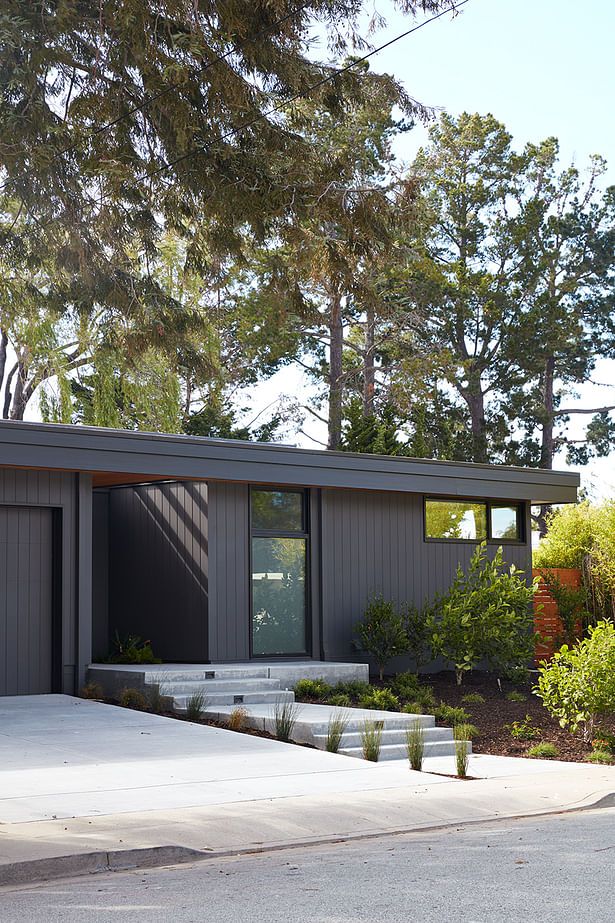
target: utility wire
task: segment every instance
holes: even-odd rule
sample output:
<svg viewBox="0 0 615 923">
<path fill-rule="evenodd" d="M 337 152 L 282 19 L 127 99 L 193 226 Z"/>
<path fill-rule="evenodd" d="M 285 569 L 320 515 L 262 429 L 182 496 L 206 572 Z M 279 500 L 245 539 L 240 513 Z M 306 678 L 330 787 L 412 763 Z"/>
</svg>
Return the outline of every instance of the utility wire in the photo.
<svg viewBox="0 0 615 923">
<path fill-rule="evenodd" d="M 57 152 L 49 161 L 49 166 L 65 155 L 70 153 L 124 120 L 141 111 L 159 100 L 169 93 L 183 86 L 183 82 L 169 85 L 156 94 L 147 98 L 142 102 L 82 137 L 69 146 Z M 190 70 L 190 76 L 198 76 L 216 64 L 222 62 L 248 45 L 258 40 L 270 32 L 301 13 L 312 4 L 313 0 L 309 0 L 290 13 L 266 27 L 256 34 L 247 38 L 233 46 L 229 50 L 215 58 L 199 68 Z M 17 181 L 18 177 L 9 177 L 0 187 L 0 192 Z M 27 179 L 35 171 L 31 169 L 20 176 Z"/>
<path fill-rule="evenodd" d="M 452 7 L 446 9 L 391 39 L 359 58 L 327 75 L 293 96 L 259 114 L 253 118 L 234 128 L 217 136 L 202 145 L 196 146 L 173 160 L 167 161 L 155 170 L 146 172 L 137 177 L 137 181 L 145 181 L 151 179 L 191 157 L 204 152 L 212 146 L 231 137 L 276 113 L 284 109 L 289 105 L 308 95 L 313 91 L 330 82 L 340 75 L 364 63 L 369 59 L 450 12 L 454 11 L 467 4 L 470 0 L 461 0 Z M 43 224 L 37 223 L 39 230 L 44 230 L 60 216 L 52 216 Z M 100 195 L 99 203 L 110 197 L 111 191 Z M 20 235 L 23 240 L 29 235 Z M 168 183 L 169 188 L 176 183 Z"/>
</svg>

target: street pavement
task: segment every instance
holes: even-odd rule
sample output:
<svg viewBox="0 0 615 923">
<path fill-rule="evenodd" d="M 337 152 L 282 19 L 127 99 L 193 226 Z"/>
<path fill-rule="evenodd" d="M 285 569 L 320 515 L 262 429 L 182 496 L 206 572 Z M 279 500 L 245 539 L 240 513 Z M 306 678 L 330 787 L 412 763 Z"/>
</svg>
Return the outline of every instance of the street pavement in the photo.
<svg viewBox="0 0 615 923">
<path fill-rule="evenodd" d="M 455 779 L 452 759 L 427 761 L 422 773 L 411 772 L 405 760 L 379 764 L 63 696 L 0 698 L 0 886 L 90 872 L 107 868 L 159 866 L 241 853 L 360 838 L 500 819 L 615 804 L 615 767 L 549 761 L 517 760 L 477 755 L 471 758 L 469 772 L 473 780 Z"/>
</svg>

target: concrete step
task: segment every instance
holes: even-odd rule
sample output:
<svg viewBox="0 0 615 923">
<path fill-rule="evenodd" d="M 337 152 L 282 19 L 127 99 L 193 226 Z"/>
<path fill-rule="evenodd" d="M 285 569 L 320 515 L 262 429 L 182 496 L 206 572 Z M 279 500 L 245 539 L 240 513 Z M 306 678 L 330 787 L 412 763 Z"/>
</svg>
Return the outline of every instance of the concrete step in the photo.
<svg viewBox="0 0 615 923">
<path fill-rule="evenodd" d="M 162 665 L 158 671 L 149 671 L 144 674 L 144 681 L 147 685 L 156 683 L 162 685 L 175 682 L 234 681 L 269 680 L 268 668 L 264 667 L 240 669 L 241 668 L 222 669 L 217 666 L 211 669 L 205 667 L 198 669 L 183 669 L 165 670 Z"/>
<path fill-rule="evenodd" d="M 448 728 L 424 728 L 424 737 L 425 745 L 440 742 L 450 743 L 453 739 L 453 731 Z M 385 728 L 382 732 L 382 746 L 389 745 L 400 745 L 405 750 L 406 740 L 405 729 L 389 729 Z M 344 748 L 361 747 L 361 737 L 359 731 L 348 729 L 344 732 L 342 740 Z M 314 734 L 312 742 L 316 747 L 326 750 L 327 734 Z"/>
<path fill-rule="evenodd" d="M 276 702 L 294 702 L 294 692 L 285 690 L 274 690 L 266 692 L 253 692 L 239 693 L 227 692 L 216 694 L 207 694 L 203 706 L 203 714 L 217 715 L 217 707 L 228 707 L 232 710 L 234 706 L 242 704 L 248 705 L 253 704 L 257 705 L 264 704 L 275 705 Z M 191 695 L 185 694 L 174 696 L 174 708 L 180 712 L 185 711 Z"/>
<path fill-rule="evenodd" d="M 167 681 L 160 682 L 160 692 L 165 695 L 174 696 L 190 694 L 194 692 L 203 692 L 207 697 L 224 693 L 244 694 L 255 692 L 268 692 L 280 690 L 280 685 L 277 680 L 265 679 L 245 679 L 239 680 L 225 679 L 215 680 Z"/>
<path fill-rule="evenodd" d="M 404 740 L 405 730 L 418 720 L 425 731 L 435 728 L 435 717 L 430 715 L 414 715 L 403 713 L 393 712 L 371 711 L 367 709 L 351 708 L 339 710 L 330 708 L 330 714 L 336 711 L 342 711 L 348 720 L 346 733 L 358 732 L 363 726 L 365 721 L 373 721 L 381 725 L 382 731 L 400 731 Z M 326 736 L 328 732 L 329 715 L 326 719 L 308 717 L 301 712 L 306 706 L 298 702 L 298 725 L 305 723 L 309 724 L 313 736 Z M 451 729 L 439 729 L 447 732 Z"/>
<path fill-rule="evenodd" d="M 424 758 L 430 757 L 455 756 L 455 740 L 431 742 L 425 742 Z M 398 744 L 383 744 L 380 750 L 378 762 L 393 760 L 408 760 L 407 752 L 405 747 Z M 343 755 L 356 758 L 364 759 L 363 751 L 361 747 L 348 747 L 342 746 L 338 752 Z M 468 752 L 471 753 L 471 744 L 470 742 Z"/>
</svg>

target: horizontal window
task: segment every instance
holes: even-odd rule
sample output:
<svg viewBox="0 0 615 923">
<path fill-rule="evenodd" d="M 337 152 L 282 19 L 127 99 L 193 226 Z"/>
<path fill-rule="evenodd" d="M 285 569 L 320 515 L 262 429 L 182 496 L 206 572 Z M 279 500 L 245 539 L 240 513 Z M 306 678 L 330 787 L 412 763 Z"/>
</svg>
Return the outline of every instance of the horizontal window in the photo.
<svg viewBox="0 0 615 923">
<path fill-rule="evenodd" d="M 436 539 L 454 541 L 482 541 L 486 540 L 523 541 L 522 524 L 519 505 L 484 501 L 439 500 L 425 499 L 425 539 Z"/>
</svg>

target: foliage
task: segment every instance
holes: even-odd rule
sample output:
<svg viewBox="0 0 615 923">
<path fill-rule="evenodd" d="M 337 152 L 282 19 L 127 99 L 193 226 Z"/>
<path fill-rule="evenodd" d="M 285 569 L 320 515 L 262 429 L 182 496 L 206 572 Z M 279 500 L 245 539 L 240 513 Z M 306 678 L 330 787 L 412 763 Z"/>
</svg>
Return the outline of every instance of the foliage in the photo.
<svg viewBox="0 0 615 923">
<path fill-rule="evenodd" d="M 241 731 L 246 721 L 246 719 L 249 713 L 247 708 L 243 705 L 239 705 L 234 708 L 229 717 L 228 722 L 228 729 L 234 731 Z"/>
<path fill-rule="evenodd" d="M 132 663 L 136 664 L 159 663 L 163 662 L 154 656 L 149 640 L 142 641 L 140 637 L 135 635 L 120 636 L 116 629 L 113 642 L 113 651 L 101 662 L 110 663 Z"/>
<path fill-rule="evenodd" d="M 454 725 L 454 737 L 456 740 L 461 739 L 470 740 L 479 735 L 479 730 L 476 725 L 469 723 L 458 723 Z"/>
<path fill-rule="evenodd" d="M 557 605 L 557 614 L 562 624 L 563 632 L 557 635 L 554 640 L 556 647 L 560 647 L 564 643 L 572 645 L 576 642 L 579 629 L 585 630 L 590 622 L 591 616 L 585 605 L 587 601 L 587 591 L 584 586 L 576 587 L 570 587 L 560 581 L 556 573 L 548 569 L 541 569 L 540 575 L 550 595 Z"/>
<path fill-rule="evenodd" d="M 425 738 L 424 729 L 421 721 L 417 719 L 411 723 L 405 732 L 405 737 L 407 753 L 411 769 L 415 771 L 421 771 L 424 752 Z"/>
<path fill-rule="evenodd" d="M 329 719 L 327 729 L 327 736 L 325 748 L 328 752 L 337 753 L 339 749 L 343 735 L 349 723 L 349 717 L 344 711 L 334 711 Z"/>
<path fill-rule="evenodd" d="M 359 698 L 359 707 L 366 709 L 371 709 L 387 711 L 398 711 L 400 703 L 398 698 L 386 687 L 382 688 L 372 687 L 369 691 Z"/>
<path fill-rule="evenodd" d="M 529 740 L 540 736 L 541 732 L 540 728 L 534 726 L 532 717 L 526 713 L 525 719 L 513 721 L 511 725 L 504 725 L 505 728 L 509 730 L 512 737 L 519 740 Z"/>
<path fill-rule="evenodd" d="M 602 764 L 611 764 L 613 761 L 613 755 L 610 750 L 600 749 L 595 749 L 586 757 L 586 761 L 599 763 Z"/>
<path fill-rule="evenodd" d="M 525 581 L 523 572 L 510 565 L 507 569 L 502 558 L 502 548 L 498 548 L 493 560 L 488 559 L 485 541 L 473 553 L 467 575 L 459 566 L 449 590 L 436 597 L 433 604 L 440 617 L 435 620 L 434 649 L 454 665 L 458 684 L 462 681 L 463 674 L 484 659 L 503 676 L 513 668 L 524 668 L 533 651 L 533 618 L 531 602 L 536 589 L 536 582 L 528 586 Z"/>
<path fill-rule="evenodd" d="M 481 694 L 477 693 L 471 693 L 463 696 L 461 700 L 463 704 L 477 704 L 484 703 L 484 698 Z"/>
<path fill-rule="evenodd" d="M 533 746 L 527 751 L 527 755 L 532 758 L 546 759 L 551 758 L 558 758 L 559 753 L 556 747 L 551 742 L 542 742 Z"/>
<path fill-rule="evenodd" d="M 615 752 L 615 734 L 607 732 L 603 729 L 599 729 L 599 735 L 591 741 L 592 747 L 595 749 L 605 749 Z"/>
<path fill-rule="evenodd" d="M 201 717 L 207 705 L 207 697 L 205 693 L 200 691 L 191 693 L 186 703 L 186 717 L 191 721 L 198 721 Z"/>
<path fill-rule="evenodd" d="M 427 602 L 421 609 L 412 603 L 407 602 L 401 605 L 400 613 L 406 636 L 406 645 L 407 651 L 415 665 L 417 674 L 423 666 L 431 661 L 431 645 L 434 627 L 434 613 L 432 605 Z"/>
<path fill-rule="evenodd" d="M 395 611 L 393 602 L 385 600 L 383 594 L 377 594 L 368 600 L 364 611 L 362 620 L 354 626 L 354 631 L 358 638 L 361 649 L 365 650 L 375 661 L 379 669 L 380 680 L 382 681 L 384 668 L 391 659 L 407 652 L 407 638 L 402 619 Z"/>
<path fill-rule="evenodd" d="M 142 711 L 147 711 L 147 700 L 144 694 L 139 690 L 132 688 L 125 688 L 120 695 L 119 702 L 120 706 Z"/>
<path fill-rule="evenodd" d="M 582 725 L 584 741 L 589 742 L 593 737 L 597 716 L 615 711 L 615 629 L 612 622 L 604 620 L 589 628 L 587 637 L 572 647 L 565 645 L 553 657 L 549 664 L 541 663 L 538 684 L 534 689 L 550 713 L 556 717 L 562 727 L 568 727 L 574 734 Z"/>
<path fill-rule="evenodd" d="M 578 504 L 566 504 L 552 511 L 547 518 L 547 533 L 533 552 L 533 566 L 538 569 L 559 568 L 582 568 L 584 557 L 591 552 L 594 542 L 594 509 L 588 499 Z"/>
<path fill-rule="evenodd" d="M 276 700 L 274 707 L 273 722 L 274 720 L 275 735 L 279 740 L 287 742 L 291 740 L 295 725 L 299 716 L 300 710 L 296 703 L 292 702 Z"/>
<path fill-rule="evenodd" d="M 400 698 L 405 700 L 412 699 L 417 699 L 420 690 L 420 686 L 418 676 L 410 671 L 398 673 L 390 683 L 391 690 Z"/>
<path fill-rule="evenodd" d="M 471 716 L 461 707 L 450 706 L 441 700 L 439 705 L 434 711 L 434 715 L 437 720 L 451 725 L 462 724 L 469 724 L 471 720 Z"/>
<path fill-rule="evenodd" d="M 329 696 L 326 703 L 340 708 L 344 708 L 352 706 L 352 701 L 349 695 L 342 693 L 336 693 Z"/>
<path fill-rule="evenodd" d="M 332 689 L 333 695 L 346 695 L 354 701 L 358 701 L 359 697 L 369 691 L 372 687 L 368 683 L 358 680 L 350 680 L 346 681 L 338 681 Z"/>
<path fill-rule="evenodd" d="M 302 679 L 295 685 L 294 690 L 296 696 L 301 699 L 314 699 L 324 701 L 328 699 L 331 693 L 332 687 L 321 677 L 316 679 Z"/>
<path fill-rule="evenodd" d="M 379 758 L 382 736 L 382 723 L 366 719 L 362 724 L 359 731 L 364 758 L 369 761 L 377 762 Z"/>
<path fill-rule="evenodd" d="M 469 760 L 470 744 L 467 738 L 462 737 L 458 738 L 455 734 L 455 755 L 457 775 L 460 778 L 465 778 L 467 774 Z"/>
<path fill-rule="evenodd" d="M 526 701 L 527 697 L 522 693 L 515 690 L 506 694 L 506 699 L 509 701 L 522 702 Z"/>
<path fill-rule="evenodd" d="M 410 714 L 424 714 L 424 708 L 421 703 L 416 701 L 406 702 L 402 709 L 402 712 Z"/>
<path fill-rule="evenodd" d="M 86 699 L 101 700 L 104 698 L 104 692 L 102 687 L 99 683 L 93 682 L 89 682 L 81 689 L 80 696 Z"/>
</svg>

